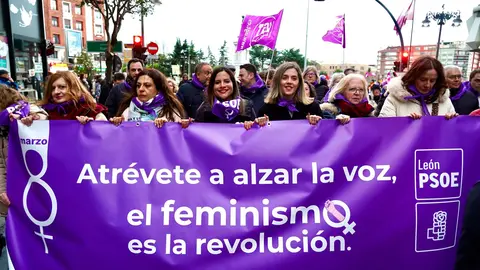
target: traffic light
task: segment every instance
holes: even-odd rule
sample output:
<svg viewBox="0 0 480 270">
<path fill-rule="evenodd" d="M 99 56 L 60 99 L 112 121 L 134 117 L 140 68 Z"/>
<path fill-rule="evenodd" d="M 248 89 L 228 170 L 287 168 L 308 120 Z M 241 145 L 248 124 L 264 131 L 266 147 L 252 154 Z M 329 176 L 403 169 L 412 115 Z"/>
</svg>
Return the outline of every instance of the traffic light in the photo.
<svg viewBox="0 0 480 270">
<path fill-rule="evenodd" d="M 407 68 L 409 63 L 409 53 L 407 52 L 403 52 L 401 59 L 403 69 Z"/>
<path fill-rule="evenodd" d="M 147 55 L 145 55 L 146 50 L 147 52 L 147 47 L 143 47 L 142 37 L 140 36 L 135 36 L 134 35 L 133 40 L 132 57 L 135 58 L 145 61 L 147 57 Z"/>
</svg>

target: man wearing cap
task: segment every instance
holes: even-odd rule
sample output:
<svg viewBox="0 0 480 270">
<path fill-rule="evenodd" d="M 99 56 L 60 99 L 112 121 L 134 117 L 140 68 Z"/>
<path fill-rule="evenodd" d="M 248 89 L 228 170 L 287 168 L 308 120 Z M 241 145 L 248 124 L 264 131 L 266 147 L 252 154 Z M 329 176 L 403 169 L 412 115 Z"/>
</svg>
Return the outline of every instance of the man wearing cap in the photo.
<svg viewBox="0 0 480 270">
<path fill-rule="evenodd" d="M 19 88 L 18 86 L 9 75 L 9 72 L 6 70 L 2 69 L 1 71 L 0 69 L 0 84 L 3 84 L 11 88 L 18 90 Z"/>
</svg>

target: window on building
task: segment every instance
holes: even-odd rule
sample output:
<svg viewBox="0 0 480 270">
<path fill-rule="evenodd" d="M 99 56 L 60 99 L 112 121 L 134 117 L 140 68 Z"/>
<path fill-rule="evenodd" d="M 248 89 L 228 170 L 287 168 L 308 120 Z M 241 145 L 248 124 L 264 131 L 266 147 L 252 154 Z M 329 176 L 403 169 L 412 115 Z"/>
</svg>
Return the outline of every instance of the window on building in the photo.
<svg viewBox="0 0 480 270">
<path fill-rule="evenodd" d="M 71 15 L 71 4 L 67 2 L 63 2 L 63 13 L 70 13 Z"/>
<path fill-rule="evenodd" d="M 57 1 L 58 0 L 50 0 L 50 4 L 51 10 L 58 10 Z"/>
<path fill-rule="evenodd" d="M 59 18 L 57 17 L 52 17 L 52 26 L 57 27 L 59 26 Z"/>
<path fill-rule="evenodd" d="M 78 15 L 82 15 L 82 7 L 78 5 L 76 5 L 75 8 L 75 14 Z"/>
<path fill-rule="evenodd" d="M 102 20 L 102 15 L 100 11 L 96 10 L 95 11 L 95 20 Z"/>
<path fill-rule="evenodd" d="M 60 44 L 60 35 L 58 34 L 53 34 L 53 43 L 56 44 Z"/>
<path fill-rule="evenodd" d="M 69 19 L 64 19 L 64 28 L 67 29 L 71 29 L 71 20 Z"/>
<path fill-rule="evenodd" d="M 77 21 L 76 24 L 76 30 L 83 31 L 83 22 Z"/>
<path fill-rule="evenodd" d="M 95 35 L 103 35 L 103 26 L 98 24 L 95 24 Z"/>
</svg>

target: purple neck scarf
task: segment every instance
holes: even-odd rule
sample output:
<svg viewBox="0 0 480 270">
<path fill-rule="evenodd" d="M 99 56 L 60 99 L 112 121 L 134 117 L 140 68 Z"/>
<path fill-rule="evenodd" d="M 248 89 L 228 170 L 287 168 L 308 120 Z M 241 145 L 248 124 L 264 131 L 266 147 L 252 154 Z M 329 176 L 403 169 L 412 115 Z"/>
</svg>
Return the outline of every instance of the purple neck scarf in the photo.
<svg viewBox="0 0 480 270">
<path fill-rule="evenodd" d="M 318 80 L 317 82 L 316 80 L 312 85 L 315 87 L 319 84 Z"/>
<path fill-rule="evenodd" d="M 196 87 L 200 89 L 205 89 L 205 85 L 199 81 L 198 76 L 197 78 L 196 74 L 192 74 L 192 84 Z"/>
<path fill-rule="evenodd" d="M 286 107 L 289 111 L 290 112 L 298 112 L 297 108 L 296 108 L 294 100 L 292 98 L 291 100 L 283 98 L 280 98 L 278 102 L 278 105 L 282 107 Z"/>
<path fill-rule="evenodd" d="M 469 89 L 466 87 L 465 82 L 461 84 L 456 95 L 452 97 L 449 98 L 453 101 L 459 100 Z"/>
<path fill-rule="evenodd" d="M 75 103 L 74 102 L 73 100 L 72 100 L 61 103 L 54 103 L 51 99 L 50 102 L 42 106 L 46 111 L 50 111 L 57 110 L 58 113 L 64 115 L 68 113 L 67 111 L 68 107 Z M 80 104 L 85 102 L 85 100 L 82 96 L 79 100 L 79 102 Z"/>
<path fill-rule="evenodd" d="M 239 113 L 240 109 L 239 111 L 241 101 L 240 97 L 236 97 L 238 98 L 227 101 L 221 102 L 215 98 L 213 107 L 212 108 L 212 113 L 223 120 L 230 121 L 234 119 Z"/>
<path fill-rule="evenodd" d="M 138 108 L 147 112 L 151 115 L 157 118 L 157 114 L 154 109 L 162 106 L 166 104 L 166 101 L 164 97 L 161 93 L 159 93 L 149 102 L 142 102 L 138 100 L 138 97 L 133 97 L 132 101 Z"/>
<path fill-rule="evenodd" d="M 23 118 L 29 115 L 30 111 L 29 103 L 25 101 L 21 100 L 8 106 L 6 109 L 0 112 L 0 126 L 8 126 L 10 123 L 10 114 L 16 114 L 20 116 L 20 118 Z"/>
<path fill-rule="evenodd" d="M 241 87 L 241 91 L 245 93 L 255 93 L 256 91 L 257 90 L 264 87 L 265 85 L 263 81 L 259 75 L 257 74 L 256 73 L 255 80 L 256 80 L 254 84 L 251 87 L 247 88 L 243 86 Z"/>
<path fill-rule="evenodd" d="M 344 95 L 339 93 L 335 95 L 335 100 L 342 100 L 348 103 L 348 104 L 355 105 L 353 104 L 344 97 Z M 360 102 L 360 103 L 356 105 L 359 105 L 365 103 L 369 102 L 368 101 L 366 97 L 364 97 Z"/>
<path fill-rule="evenodd" d="M 436 89 L 432 89 L 429 93 L 425 94 L 420 93 L 416 88 L 415 86 L 412 85 L 408 86 L 408 89 L 416 95 L 406 97 L 403 99 L 407 100 L 416 99 L 420 102 L 422 107 L 423 115 L 428 116 L 430 116 L 427 105 L 425 99 L 431 97 L 436 91 Z"/>
</svg>

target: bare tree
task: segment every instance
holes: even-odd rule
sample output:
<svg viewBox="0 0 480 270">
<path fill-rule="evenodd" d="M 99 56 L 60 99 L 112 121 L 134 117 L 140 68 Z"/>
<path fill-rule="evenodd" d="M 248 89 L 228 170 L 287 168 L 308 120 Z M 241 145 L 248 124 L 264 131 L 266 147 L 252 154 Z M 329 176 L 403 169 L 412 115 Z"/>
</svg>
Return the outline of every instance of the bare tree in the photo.
<svg viewBox="0 0 480 270">
<path fill-rule="evenodd" d="M 121 28 L 123 20 L 127 14 L 135 14 L 143 16 L 146 16 L 153 13 L 155 5 L 161 4 L 160 0 L 82 0 L 82 6 L 85 5 L 95 8 L 100 12 L 103 18 L 105 26 L 105 31 L 107 39 L 107 48 L 105 52 L 107 69 L 106 72 L 106 79 L 109 83 L 111 81 L 114 55 L 112 51 L 114 47 L 118 42 L 117 38 Z"/>
</svg>

